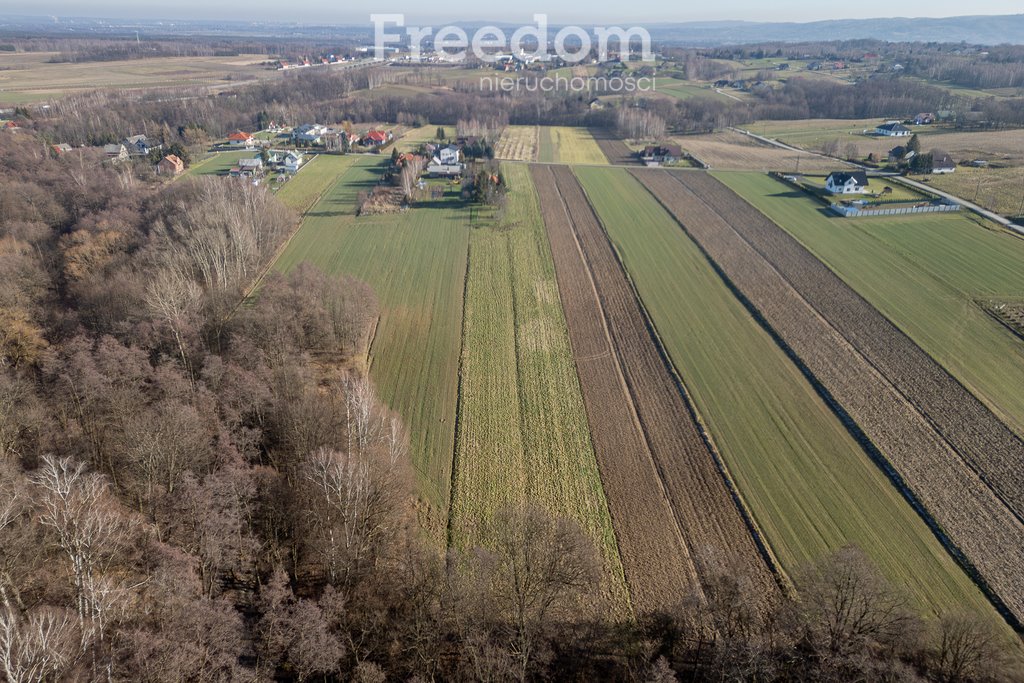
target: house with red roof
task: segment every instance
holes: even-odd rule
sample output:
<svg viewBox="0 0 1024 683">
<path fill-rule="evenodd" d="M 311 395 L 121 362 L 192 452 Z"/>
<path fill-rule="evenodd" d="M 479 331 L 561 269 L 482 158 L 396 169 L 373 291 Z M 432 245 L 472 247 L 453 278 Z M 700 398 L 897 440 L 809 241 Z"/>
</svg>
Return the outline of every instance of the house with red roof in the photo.
<svg viewBox="0 0 1024 683">
<path fill-rule="evenodd" d="M 231 146 L 239 147 L 252 148 L 255 144 L 255 139 L 253 135 L 249 133 L 240 131 L 237 131 L 230 134 L 227 139 Z"/>
<path fill-rule="evenodd" d="M 372 130 L 363 136 L 362 143 L 367 146 L 374 146 L 378 147 L 386 144 L 392 140 L 393 136 L 390 131 Z"/>
</svg>

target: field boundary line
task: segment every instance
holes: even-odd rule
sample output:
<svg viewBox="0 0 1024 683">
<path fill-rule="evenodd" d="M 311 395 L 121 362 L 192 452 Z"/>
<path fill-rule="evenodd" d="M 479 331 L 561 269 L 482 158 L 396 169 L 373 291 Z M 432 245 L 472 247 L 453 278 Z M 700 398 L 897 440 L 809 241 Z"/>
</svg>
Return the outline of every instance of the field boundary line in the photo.
<svg viewBox="0 0 1024 683">
<path fill-rule="evenodd" d="M 460 345 L 456 387 L 456 398 L 454 414 L 454 435 L 450 466 L 447 517 L 445 521 L 446 537 L 446 547 L 451 548 L 454 540 L 453 514 L 456 497 L 457 468 L 459 461 L 459 449 L 463 436 L 462 431 L 463 427 L 461 418 L 463 399 L 464 359 L 465 350 L 468 286 L 470 273 L 473 244 L 471 239 L 467 239 L 465 264 L 462 288 L 462 309 L 460 329 Z M 471 223 L 467 229 L 473 229 Z"/>
</svg>

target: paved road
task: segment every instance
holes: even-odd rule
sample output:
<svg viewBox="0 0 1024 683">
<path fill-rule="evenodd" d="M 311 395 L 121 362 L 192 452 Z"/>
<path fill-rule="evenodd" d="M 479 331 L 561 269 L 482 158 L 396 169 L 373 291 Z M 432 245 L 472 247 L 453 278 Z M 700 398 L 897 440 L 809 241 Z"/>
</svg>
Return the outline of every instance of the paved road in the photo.
<svg viewBox="0 0 1024 683">
<path fill-rule="evenodd" d="M 870 172 L 876 177 L 898 177 L 900 181 L 915 188 L 955 201 L 968 209 L 1005 227 L 1024 236 L 1024 227 L 1002 216 L 973 203 L 951 194 L 937 189 L 928 185 L 891 172 L 879 172 L 873 169 L 853 163 L 849 164 Z M 811 154 L 825 158 L 832 159 L 838 163 L 850 163 L 840 161 L 819 153 L 801 149 L 781 142 L 777 140 L 758 135 L 744 129 L 734 128 L 734 130 L 764 143 L 791 151 Z"/>
</svg>

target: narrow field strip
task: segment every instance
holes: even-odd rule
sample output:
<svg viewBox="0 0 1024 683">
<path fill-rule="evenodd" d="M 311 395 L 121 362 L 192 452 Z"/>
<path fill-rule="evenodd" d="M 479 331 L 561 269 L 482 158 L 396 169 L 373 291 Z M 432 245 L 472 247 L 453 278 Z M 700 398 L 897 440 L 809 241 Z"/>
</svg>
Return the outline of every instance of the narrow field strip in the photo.
<svg viewBox="0 0 1024 683">
<path fill-rule="evenodd" d="M 685 184 L 689 175 L 637 170 L 633 173 L 677 220 L 763 320 L 765 324 L 806 371 L 850 427 L 860 433 L 894 481 L 919 508 L 936 533 L 990 591 L 989 597 L 1005 608 L 1008 618 L 1019 620 L 1024 612 L 1024 564 L 1007 549 L 1024 547 L 1024 528 L 913 406 L 833 327 L 727 222 Z"/>
<path fill-rule="evenodd" d="M 602 151 L 588 129 L 562 126 L 541 126 L 540 131 L 540 147 L 538 161 L 550 163 L 606 165 L 609 160 Z"/>
<path fill-rule="evenodd" d="M 546 237 L 531 179 L 526 166 L 508 165 L 503 169 L 512 189 L 500 220 L 472 229 L 470 236 L 460 387 L 459 418 L 452 496 L 451 541 L 457 547 L 489 542 L 479 532 L 479 523 L 492 517 L 501 506 L 534 504 L 579 523 L 601 552 L 604 570 L 600 593 L 594 603 L 620 614 L 629 614 L 629 599 L 614 533 L 597 466 Z"/>
<path fill-rule="evenodd" d="M 852 543 L 861 548 L 891 582 L 905 592 L 922 613 L 936 615 L 965 609 L 993 620 L 1001 620 L 980 591 L 964 573 L 790 359 L 744 307 L 678 223 L 625 169 L 575 169 L 641 296 L 676 367 L 688 381 L 687 386 L 758 525 L 786 571 L 792 573 Z"/>
<path fill-rule="evenodd" d="M 494 149 L 496 159 L 503 160 L 532 162 L 537 160 L 540 143 L 538 126 L 507 126 L 502 133 Z"/>
<path fill-rule="evenodd" d="M 591 129 L 591 134 L 598 146 L 606 157 L 610 165 L 629 165 L 638 166 L 643 165 L 636 153 L 611 131 L 603 129 Z"/>
<path fill-rule="evenodd" d="M 697 576 L 638 421 L 616 354 L 611 353 L 611 344 L 601 305 L 575 236 L 567 210 L 557 190 L 551 168 L 533 165 L 531 171 L 551 249 L 560 298 L 564 312 L 597 460 L 619 547 L 624 572 L 636 612 L 643 613 L 658 609 L 700 592 Z"/>
</svg>

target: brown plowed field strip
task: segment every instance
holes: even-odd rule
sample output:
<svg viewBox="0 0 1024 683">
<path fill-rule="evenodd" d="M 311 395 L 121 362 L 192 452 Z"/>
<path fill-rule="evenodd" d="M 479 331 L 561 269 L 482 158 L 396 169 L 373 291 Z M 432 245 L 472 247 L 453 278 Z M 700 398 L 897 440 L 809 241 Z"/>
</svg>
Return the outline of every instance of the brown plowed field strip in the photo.
<svg viewBox="0 0 1024 683">
<path fill-rule="evenodd" d="M 844 419 L 871 446 L 897 484 L 910 495 L 951 550 L 975 568 L 995 602 L 1000 603 L 1018 623 L 1024 615 L 1024 527 L 908 399 L 791 285 L 773 265 L 741 236 L 740 230 L 711 208 L 709 194 L 718 190 L 704 182 L 696 192 L 689 188 L 690 175 L 640 170 L 632 172 L 674 216 L 725 278 L 794 357 Z"/>
<path fill-rule="evenodd" d="M 624 141 L 616 137 L 609 131 L 602 129 L 592 129 L 591 133 L 598 146 L 607 158 L 609 163 L 613 165 L 634 165 L 638 166 L 642 165 L 634 152 L 626 145 Z"/>
<path fill-rule="evenodd" d="M 1020 519 L 1024 519 L 1024 442 L 979 400 L 915 343 L 790 235 L 716 179 L 706 174 L 689 174 L 678 179 L 706 202 L 782 275 L 816 310 L 852 344 L 924 415 L 932 422 L 936 429 Z"/>
<path fill-rule="evenodd" d="M 636 611 L 642 613 L 671 605 L 700 590 L 695 570 L 642 432 L 616 356 L 611 350 L 611 343 L 599 300 L 550 169 L 545 166 L 532 166 L 531 169 L 551 247 L 559 290 L 592 435 L 592 439 L 626 577 Z"/>
<path fill-rule="evenodd" d="M 724 575 L 745 577 L 759 594 L 768 597 L 777 590 L 775 578 L 733 498 L 675 378 L 659 348 L 628 279 L 580 185 L 569 167 L 560 166 L 549 169 L 570 221 L 598 295 L 598 313 L 603 315 L 633 405 L 677 522 L 701 581 Z M 600 425 L 604 418 L 593 415 L 591 425 Z"/>
</svg>

